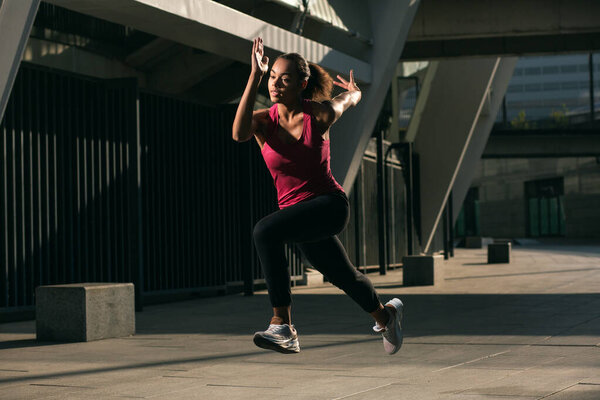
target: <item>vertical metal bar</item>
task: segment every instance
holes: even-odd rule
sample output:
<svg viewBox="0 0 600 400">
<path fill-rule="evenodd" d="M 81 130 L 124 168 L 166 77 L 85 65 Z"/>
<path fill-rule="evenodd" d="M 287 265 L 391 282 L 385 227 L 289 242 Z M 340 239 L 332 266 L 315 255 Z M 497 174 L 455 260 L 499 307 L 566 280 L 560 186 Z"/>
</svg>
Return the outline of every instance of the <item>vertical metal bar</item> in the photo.
<svg viewBox="0 0 600 400">
<path fill-rule="evenodd" d="M 8 106 L 5 115 L 7 126 L 7 153 L 6 157 L 7 169 L 7 213 L 6 224 L 8 228 L 7 237 L 8 238 L 7 251 L 8 256 L 6 265 L 8 286 L 7 287 L 7 306 L 15 306 L 14 296 L 15 292 L 14 284 L 15 280 L 16 248 L 16 203 L 15 194 L 16 190 L 15 185 L 15 142 L 16 130 L 15 126 L 16 122 L 14 117 L 15 113 L 16 101 L 12 101 L 9 109 Z"/>
<path fill-rule="evenodd" d="M 413 234 L 414 230 L 413 219 L 414 221 L 413 203 L 414 199 L 413 192 L 413 174 L 412 143 L 408 142 L 403 148 L 404 152 L 403 157 L 403 164 L 406 189 L 406 222 L 407 244 L 407 255 L 414 255 L 414 238 Z"/>
<path fill-rule="evenodd" d="M 0 118 L 0 153 L 2 157 L 0 160 L 0 246 L 0 260 L 2 263 L 1 273 L 2 282 L 0 282 L 0 307 L 8 307 L 8 295 L 9 291 L 8 280 L 8 266 L 9 262 L 8 251 L 8 239 L 9 235 L 8 218 L 9 211 L 8 206 L 8 185 L 7 162 L 8 158 L 7 145 L 8 128 L 7 127 L 6 117 L 9 113 L 8 109 L 12 106 L 9 101 L 4 117 Z"/>
<path fill-rule="evenodd" d="M 154 174 L 156 205 L 155 211 L 157 224 L 157 241 L 153 244 L 159 253 L 158 262 L 156 266 L 157 285 L 156 289 L 161 289 L 166 288 L 167 283 L 166 268 L 167 250 L 165 244 L 165 237 L 166 229 L 164 199 L 165 192 L 164 177 L 164 172 L 167 167 L 165 163 L 165 148 L 162 142 L 162 129 L 164 118 L 164 100 L 155 95 L 155 109 L 152 111 L 156 114 L 155 129 L 153 133 L 155 146 L 156 162 Z"/>
<path fill-rule="evenodd" d="M 166 268 L 167 258 L 167 250 L 165 244 L 166 223 L 165 212 L 165 183 L 164 174 L 167 167 L 165 160 L 165 148 L 162 141 L 163 137 L 163 123 L 165 119 L 165 100 L 155 95 L 155 109 L 153 110 L 156 115 L 154 135 L 155 151 L 156 156 L 155 159 L 156 163 L 154 172 L 155 186 L 156 207 L 154 211 L 157 218 L 157 240 L 154 244 L 159 253 L 158 262 L 156 266 L 157 278 L 157 289 L 161 289 L 166 288 L 167 282 Z"/>
<path fill-rule="evenodd" d="M 365 163 L 364 158 L 361 162 L 360 171 L 360 183 L 361 191 L 360 195 L 361 199 L 361 234 L 360 241 L 362 244 L 361 248 L 362 252 L 362 259 L 363 273 L 367 273 L 367 243 L 366 226 L 365 191 Z"/>
<path fill-rule="evenodd" d="M 450 257 L 454 257 L 454 225 L 453 220 L 454 222 L 453 211 L 453 192 L 451 189 L 448 201 L 448 208 L 449 230 L 449 251 Z"/>
<path fill-rule="evenodd" d="M 25 258 L 23 275 L 24 293 L 24 305 L 33 305 L 33 255 L 35 250 L 34 239 L 34 222 L 33 175 L 33 144 L 34 136 L 33 129 L 35 117 L 33 113 L 35 99 L 33 96 L 33 71 L 29 68 L 24 69 L 26 80 L 26 88 L 25 92 L 26 100 L 26 108 L 23 113 L 26 117 L 26 129 L 24 129 L 25 141 L 25 175 L 24 183 L 25 197 L 25 217 L 24 221 L 25 227 L 25 241 L 24 256 Z"/>
<path fill-rule="evenodd" d="M 14 200 L 15 198 L 14 208 L 15 238 L 13 276 L 14 283 L 13 290 L 15 307 L 21 305 L 23 284 L 21 273 L 23 269 L 24 232 L 23 231 L 24 220 L 23 199 L 24 195 L 23 190 L 24 183 L 23 174 L 23 145 L 24 147 L 23 138 L 24 134 L 23 119 L 24 110 L 23 103 L 24 97 L 23 95 L 24 73 L 21 72 L 16 80 L 14 87 L 16 107 L 13 117 L 15 127 L 13 131 L 14 137 Z"/>
<path fill-rule="evenodd" d="M 26 149 L 27 145 L 26 138 L 27 132 L 26 117 L 27 113 L 25 95 L 26 97 L 27 71 L 23 70 L 20 74 L 19 85 L 15 88 L 18 92 L 19 104 L 17 115 L 15 116 L 18 123 L 18 130 L 17 153 L 18 161 L 16 165 L 17 185 L 16 183 L 17 199 L 17 261 L 15 273 L 16 283 L 15 297 L 17 306 L 23 306 L 25 303 L 25 289 L 26 249 L 27 245 L 25 228 L 27 208 L 25 203 L 26 199 L 26 192 L 25 187 L 27 183 L 26 176 Z"/>
<path fill-rule="evenodd" d="M 101 103 L 101 112 L 98 116 L 98 124 L 102 133 L 104 153 L 103 161 L 105 164 L 105 177 L 103 184 L 105 188 L 104 195 L 105 199 L 104 204 L 104 208 L 106 223 L 104 229 L 106 248 L 105 250 L 106 254 L 104 267 L 106 271 L 106 279 L 109 281 L 118 282 L 117 277 L 114 253 L 114 246 L 115 242 L 114 235 L 114 226 L 116 221 L 114 213 L 115 195 L 115 188 L 113 184 L 115 180 L 114 159 L 114 135 L 108 122 L 109 112 L 108 89 L 102 86 L 100 99 Z"/>
<path fill-rule="evenodd" d="M 51 120 L 49 105 L 52 99 L 50 93 L 51 93 L 49 81 L 51 75 L 47 72 L 43 74 L 43 98 L 39 100 L 43 103 L 44 122 L 43 131 L 41 134 L 41 155 L 40 166 L 41 170 L 40 179 L 41 183 L 40 198 L 41 228 L 41 261 L 39 267 L 40 284 L 45 284 L 50 283 L 49 272 L 49 233 L 50 227 L 49 221 L 50 217 L 48 188 L 49 174 L 48 151 L 51 128 L 50 120 Z"/>
<path fill-rule="evenodd" d="M 56 267 L 57 279 L 62 283 L 67 283 L 66 278 L 66 251 L 67 241 L 64 236 L 66 223 L 65 212 L 65 177 L 68 172 L 65 166 L 65 157 L 64 150 L 67 140 L 65 137 L 67 133 L 65 128 L 66 120 L 69 117 L 66 112 L 69 106 L 69 96 L 64 90 L 64 83 L 69 78 L 62 74 L 56 76 L 56 91 L 63 95 L 57 98 L 56 119 L 57 123 L 56 128 L 56 148 L 55 152 L 56 156 L 55 160 L 56 172 L 56 211 L 57 215 L 56 220 L 56 226 L 54 238 L 54 246 L 56 249 Z"/>
<path fill-rule="evenodd" d="M 241 160 L 238 171 L 241 177 L 240 181 L 241 191 L 241 195 L 237 197 L 242 199 L 238 204 L 242 211 L 243 221 L 242 228 L 240 231 L 239 243 L 243 245 L 242 259 L 243 267 L 244 295 L 249 296 L 254 294 L 253 273 L 253 238 L 251 234 L 253 227 L 252 211 L 254 207 L 252 182 L 253 168 L 252 149 L 245 143 L 236 144 L 241 147 Z"/>
<path fill-rule="evenodd" d="M 508 127 L 507 115 L 506 96 L 503 97 L 502 106 L 503 125 L 504 128 Z"/>
<path fill-rule="evenodd" d="M 32 280 L 32 290 L 41 283 L 40 271 L 42 241 L 41 218 L 42 220 L 41 203 L 41 168 L 40 143 L 42 120 L 44 116 L 41 111 L 42 107 L 41 82 L 42 73 L 38 70 L 34 70 L 34 78 L 32 95 L 35 100 L 32 112 L 35 115 L 33 129 L 34 134 L 32 155 L 33 163 L 32 171 L 33 213 L 33 242 L 34 246 L 33 251 Z"/>
<path fill-rule="evenodd" d="M 143 244 L 142 184 L 141 177 L 141 140 L 140 117 L 140 96 L 136 81 L 130 81 L 130 87 L 127 92 L 128 103 L 127 112 L 132 114 L 132 122 L 130 129 L 132 132 L 130 149 L 132 157 L 130 168 L 132 172 L 132 179 L 130 183 L 133 193 L 132 197 L 133 213 L 132 223 L 134 238 L 131 253 L 133 257 L 132 262 L 137 273 L 134 279 L 135 285 L 135 292 L 136 311 L 143 311 L 143 293 L 144 271 Z"/>
<path fill-rule="evenodd" d="M 59 230 L 61 224 L 59 210 L 61 199 L 60 195 L 57 191 L 57 188 L 60 184 L 60 163 L 59 159 L 62 142 L 61 127 L 62 129 L 62 117 L 61 113 L 63 108 L 62 99 L 58 95 L 61 89 L 61 81 L 63 77 L 57 74 L 53 74 L 50 78 L 51 80 L 51 90 L 53 95 L 52 106 L 50 141 L 49 151 L 50 175 L 49 187 L 50 197 L 50 216 L 51 220 L 50 227 L 49 243 L 51 255 L 49 267 L 50 278 L 57 283 L 64 283 L 61 271 L 61 255 L 62 251 Z"/>
<path fill-rule="evenodd" d="M 387 267 L 386 264 L 386 252 L 385 243 L 386 239 L 385 224 L 385 203 L 384 199 L 385 195 L 384 180 L 383 140 L 384 130 L 379 128 L 375 128 L 378 130 L 377 135 L 377 209 L 378 231 L 378 247 L 379 271 L 380 275 L 385 275 Z"/>
<path fill-rule="evenodd" d="M 590 124 L 594 125 L 595 119 L 595 110 L 594 87 L 594 76 L 593 71 L 594 67 L 593 60 L 593 53 L 590 52 L 589 55 L 589 80 L 590 84 L 589 88 L 590 98 Z"/>
<path fill-rule="evenodd" d="M 97 227 L 99 223 L 96 211 L 96 203 L 97 191 L 96 184 L 97 156 L 96 152 L 97 142 L 97 128 L 94 123 L 98 105 L 96 100 L 98 95 L 98 88 L 91 83 L 93 95 L 89 97 L 90 105 L 90 112 L 87 116 L 90 129 L 87 146 L 88 156 L 87 160 L 88 172 L 88 197 L 86 207 L 90 222 L 88 226 L 89 234 L 90 265 L 92 270 L 92 276 L 94 281 L 102 280 L 102 272 L 98 260 L 99 253 L 97 245 L 98 243 Z"/>
<path fill-rule="evenodd" d="M 190 184 L 192 190 L 191 194 L 193 202 L 192 221 L 193 225 L 193 244 L 192 242 L 194 264 L 193 281 L 195 286 L 201 286 L 201 274 L 203 251 L 201 238 L 202 230 L 200 216 L 202 212 L 202 204 L 200 200 L 201 190 L 200 173 L 199 169 L 201 169 L 200 162 L 196 161 L 191 165 L 192 177 Z M 202 134 L 201 125 L 201 110 L 199 106 L 194 105 L 192 114 L 193 126 L 193 130 L 194 134 L 191 135 L 191 145 L 194 155 L 193 159 L 196 160 L 200 146 L 197 144 L 202 142 L 200 135 Z"/>
<path fill-rule="evenodd" d="M 118 223 L 115 229 L 115 246 L 114 250 L 116 254 L 115 280 L 120 281 L 124 281 L 130 279 L 129 270 L 130 266 L 127 257 L 125 244 L 127 236 L 127 227 L 125 221 L 125 215 L 128 203 L 125 195 L 127 182 L 126 177 L 127 170 L 125 164 L 128 138 L 127 131 L 124 127 L 123 115 L 120 111 L 118 102 L 119 98 L 118 94 L 113 90 L 110 91 L 109 111 L 111 123 L 111 127 L 116 144 L 116 149 L 115 153 L 116 161 L 116 177 L 114 186 L 117 193 L 116 200 L 116 207 L 114 213 L 116 216 Z"/>
<path fill-rule="evenodd" d="M 96 234 L 97 256 L 99 275 L 99 280 L 111 282 L 107 259 L 105 236 L 107 225 L 107 218 L 104 212 L 105 208 L 106 196 L 104 185 L 106 175 L 104 145 L 106 133 L 102 126 L 99 122 L 105 112 L 104 108 L 105 104 L 105 86 L 95 83 L 97 93 L 95 97 L 96 109 L 94 116 L 94 124 L 96 133 L 95 138 L 96 172 L 95 176 L 96 184 L 96 195 L 93 202 L 94 212 L 98 222 L 95 224 Z"/>
<path fill-rule="evenodd" d="M 446 261 L 449 257 L 448 240 L 448 202 L 446 202 L 443 212 L 443 217 L 442 215 L 443 223 L 443 246 L 444 258 Z"/>
<path fill-rule="evenodd" d="M 74 78 L 69 78 L 66 83 L 65 91 L 69 99 L 70 107 L 66 110 L 68 139 L 65 147 L 66 157 L 65 166 L 66 164 L 65 181 L 66 201 L 64 205 L 65 222 L 66 226 L 65 238 L 67 251 L 65 269 L 67 282 L 75 282 L 74 265 L 75 260 L 74 256 L 75 250 L 75 238 L 76 234 L 75 230 L 74 211 L 74 181 L 76 178 L 75 152 L 76 134 L 75 116 L 67 110 L 76 110 L 78 106 L 79 100 L 73 87 L 78 83 Z"/>
<path fill-rule="evenodd" d="M 88 172 L 89 168 L 88 153 L 89 132 L 90 128 L 89 118 L 91 105 L 85 100 L 85 115 L 82 121 L 82 132 L 80 146 L 80 217 L 82 221 L 83 243 L 83 247 L 81 262 L 82 276 L 82 280 L 87 281 L 93 279 L 91 274 L 92 268 L 90 257 L 90 240 L 89 236 L 90 228 L 90 223 L 88 215 Z M 90 84 L 84 81 L 84 89 L 83 93 L 84 99 L 88 99 L 91 95 Z"/>
<path fill-rule="evenodd" d="M 15 115 L 15 123 L 16 127 L 15 134 L 15 172 L 16 212 L 15 216 L 16 230 L 15 279 L 15 305 L 19 306 L 23 305 L 25 289 L 24 277 L 23 273 L 25 269 L 25 212 L 25 171 L 25 113 L 25 96 L 24 89 L 26 78 L 26 71 L 21 71 L 14 87 L 17 103 L 17 107 Z"/>
<path fill-rule="evenodd" d="M 360 227 L 360 216 L 361 216 L 359 204 L 360 199 L 358 194 L 360 193 L 360 188 L 361 182 L 358 176 L 355 180 L 353 195 L 354 221 L 354 253 L 355 265 L 357 269 L 360 268 Z"/>
<path fill-rule="evenodd" d="M 83 257 L 82 242 L 83 233 L 82 228 L 81 201 L 81 146 L 83 135 L 83 127 L 84 125 L 82 116 L 85 109 L 82 102 L 84 87 L 80 81 L 75 86 L 75 98 L 76 100 L 74 118 L 75 133 L 74 138 L 74 152 L 73 159 L 74 167 L 73 171 L 74 175 L 74 195 L 73 211 L 75 220 L 74 267 L 73 282 L 82 282 Z"/>
<path fill-rule="evenodd" d="M 173 229 L 173 248 L 172 267 L 175 273 L 174 288 L 181 288 L 181 278 L 183 274 L 183 266 L 181 260 L 181 242 L 180 238 L 181 222 L 181 209 L 180 202 L 181 198 L 180 189 L 180 171 L 181 161 L 179 157 L 179 149 L 182 144 L 181 125 L 181 117 L 179 114 L 179 106 L 180 102 L 177 100 L 172 100 L 172 105 L 170 118 L 171 136 L 172 175 L 171 179 L 172 187 L 171 193 L 173 218 L 172 217 Z"/>
</svg>

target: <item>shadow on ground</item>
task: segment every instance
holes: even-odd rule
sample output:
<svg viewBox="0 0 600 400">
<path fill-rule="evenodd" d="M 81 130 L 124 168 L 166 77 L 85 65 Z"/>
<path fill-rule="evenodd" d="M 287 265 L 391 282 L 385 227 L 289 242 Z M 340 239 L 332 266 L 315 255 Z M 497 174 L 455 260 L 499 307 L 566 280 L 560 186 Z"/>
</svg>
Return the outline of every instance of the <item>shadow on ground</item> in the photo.
<svg viewBox="0 0 600 400">
<path fill-rule="evenodd" d="M 452 335 L 587 335 L 596 335 L 600 330 L 600 294 L 403 294 L 382 296 L 383 302 L 392 297 L 400 297 L 405 305 L 405 327 L 407 336 Z M 218 301 L 211 299 L 210 304 L 201 300 L 196 300 L 167 305 L 148 307 L 146 311 L 137 315 L 137 334 L 180 333 L 244 334 L 265 328 L 270 317 L 270 308 L 267 295 L 256 295 L 251 297 L 229 296 Z M 302 334 L 369 334 L 373 320 L 348 297 L 332 294 L 293 294 L 293 322 Z"/>
</svg>

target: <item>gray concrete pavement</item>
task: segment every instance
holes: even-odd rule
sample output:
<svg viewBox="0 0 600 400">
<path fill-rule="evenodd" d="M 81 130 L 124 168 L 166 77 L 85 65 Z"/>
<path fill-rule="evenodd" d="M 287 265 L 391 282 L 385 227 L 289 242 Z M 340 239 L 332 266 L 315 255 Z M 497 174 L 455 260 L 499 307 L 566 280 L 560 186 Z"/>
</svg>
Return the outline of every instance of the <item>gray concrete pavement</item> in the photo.
<svg viewBox="0 0 600 400">
<path fill-rule="evenodd" d="M 254 331 L 265 329 L 270 317 L 268 299 L 264 291 L 252 297 L 228 296 L 145 307 L 145 311 L 137 314 L 137 334 L 133 337 L 70 344 L 35 341 L 34 321 L 0 324 L 0 399 L 112 399 L 123 398 L 190 399 L 492 399 L 600 399 L 600 248 L 597 244 L 561 241 L 513 247 L 512 263 L 487 265 L 485 249 L 457 249 L 455 258 L 444 262 L 445 280 L 430 287 L 402 287 L 401 271 L 392 271 L 387 276 L 370 275 L 383 301 L 399 296 L 406 305 L 405 344 L 396 356 L 385 355 L 380 337 L 371 332 L 372 320 L 342 292 L 328 285 L 294 289 L 293 318 L 299 333 L 302 350 L 300 354 L 285 355 L 256 348 L 250 340 Z"/>
</svg>

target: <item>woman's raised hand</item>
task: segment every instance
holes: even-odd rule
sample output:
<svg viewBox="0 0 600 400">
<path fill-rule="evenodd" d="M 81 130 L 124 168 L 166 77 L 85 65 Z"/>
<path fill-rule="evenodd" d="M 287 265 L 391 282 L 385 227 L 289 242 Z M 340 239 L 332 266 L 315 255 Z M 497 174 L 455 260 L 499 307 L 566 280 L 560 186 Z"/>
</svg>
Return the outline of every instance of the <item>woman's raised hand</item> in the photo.
<svg viewBox="0 0 600 400">
<path fill-rule="evenodd" d="M 252 70 L 253 73 L 258 73 L 262 76 L 267 73 L 268 69 L 269 58 L 264 55 L 264 48 L 262 38 L 258 37 L 253 40 L 253 44 L 251 60 Z"/>
<path fill-rule="evenodd" d="M 350 76 L 349 81 L 347 81 L 342 77 L 340 75 L 336 75 L 340 82 L 336 81 L 332 82 L 336 85 L 343 88 L 348 91 L 360 91 L 354 80 L 353 74 L 353 70 L 350 70 Z"/>
</svg>

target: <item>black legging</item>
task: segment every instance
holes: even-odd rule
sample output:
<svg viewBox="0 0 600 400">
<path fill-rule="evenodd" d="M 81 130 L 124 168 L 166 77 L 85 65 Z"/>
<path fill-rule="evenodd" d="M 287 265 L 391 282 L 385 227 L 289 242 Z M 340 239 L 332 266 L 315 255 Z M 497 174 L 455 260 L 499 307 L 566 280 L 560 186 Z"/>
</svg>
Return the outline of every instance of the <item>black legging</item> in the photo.
<svg viewBox="0 0 600 400">
<path fill-rule="evenodd" d="M 290 275 L 283 245 L 287 242 L 295 242 L 310 263 L 326 277 L 330 282 L 344 291 L 367 312 L 374 312 L 379 306 L 380 302 L 377 294 L 371 282 L 353 266 L 336 234 L 343 230 L 349 219 L 349 204 L 346 195 L 339 192 L 332 192 L 309 199 L 276 211 L 258 221 L 254 228 L 253 236 L 266 280 L 271 303 L 273 307 L 287 306 L 291 304 Z"/>
</svg>

